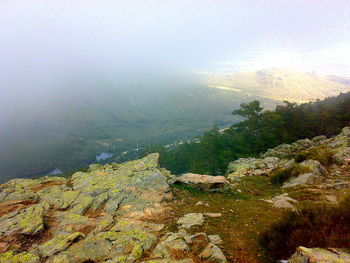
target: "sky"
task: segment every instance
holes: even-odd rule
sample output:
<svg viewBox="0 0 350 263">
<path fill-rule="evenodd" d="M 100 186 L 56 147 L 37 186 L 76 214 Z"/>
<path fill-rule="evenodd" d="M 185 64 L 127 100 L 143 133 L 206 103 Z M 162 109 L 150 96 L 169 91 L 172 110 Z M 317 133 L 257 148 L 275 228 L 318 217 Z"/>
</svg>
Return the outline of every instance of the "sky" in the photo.
<svg viewBox="0 0 350 263">
<path fill-rule="evenodd" d="M 350 77 L 350 2 L 338 0 L 211 0 L 113 0 L 0 0 L 0 104 L 4 107 L 10 107 L 12 102 L 23 103 L 33 98 L 41 98 L 68 89 L 86 85 L 86 79 L 107 79 L 121 86 L 132 86 L 144 82 L 170 81 L 199 72 L 231 72 L 255 70 L 274 67 L 341 75 Z"/>
</svg>

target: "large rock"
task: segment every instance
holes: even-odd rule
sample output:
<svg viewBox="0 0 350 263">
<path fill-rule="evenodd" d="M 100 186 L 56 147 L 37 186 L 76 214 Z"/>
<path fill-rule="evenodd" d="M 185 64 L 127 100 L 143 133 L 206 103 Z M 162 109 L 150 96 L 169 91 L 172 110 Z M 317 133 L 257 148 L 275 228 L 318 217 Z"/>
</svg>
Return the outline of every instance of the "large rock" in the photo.
<svg viewBox="0 0 350 263">
<path fill-rule="evenodd" d="M 344 165 L 346 163 L 345 160 L 350 158 L 350 147 L 341 147 L 334 150 L 333 158 L 333 162 L 339 165 Z"/>
<path fill-rule="evenodd" d="M 314 173 L 305 173 L 291 179 L 283 184 L 282 188 L 289 188 L 299 186 L 314 184 L 321 182 L 323 178 L 321 176 L 313 174 Z"/>
<path fill-rule="evenodd" d="M 190 173 L 186 173 L 179 177 L 178 177 L 174 180 L 174 184 L 186 185 L 187 186 L 204 190 L 211 190 L 215 189 L 222 188 L 226 185 L 230 184 L 229 183 L 224 176 L 215 176 L 205 175 Z"/>
<path fill-rule="evenodd" d="M 322 176 L 326 176 L 328 172 L 327 171 L 325 167 L 318 161 L 309 159 L 310 160 L 306 160 L 299 164 L 299 165 L 298 169 L 300 174 L 307 173 L 312 173 L 316 175 Z"/>
<path fill-rule="evenodd" d="M 295 206 L 293 204 L 297 203 L 297 200 L 294 199 L 289 197 L 288 194 L 289 193 L 286 193 L 276 196 L 269 200 L 263 200 L 265 201 L 273 204 L 274 207 L 278 208 L 295 210 Z"/>
<path fill-rule="evenodd" d="M 325 263 L 346 263 L 350 262 L 350 251 L 345 249 L 335 249 L 313 248 L 308 248 L 300 246 L 288 261 L 290 263 L 314 263 L 318 262 Z"/>
<path fill-rule="evenodd" d="M 210 243 L 202 252 L 199 256 L 200 258 L 206 262 L 214 262 L 223 263 L 227 262 L 227 260 L 225 256 L 219 247 L 215 245 Z"/>
<path fill-rule="evenodd" d="M 266 157 L 262 159 L 258 158 L 241 158 L 235 161 L 231 162 L 228 166 L 227 170 L 228 178 L 232 179 L 241 177 L 246 176 L 251 176 L 268 175 L 270 171 L 278 167 L 279 165 L 280 159 L 277 157 Z"/>
<path fill-rule="evenodd" d="M 40 233 L 44 228 L 44 214 L 48 209 L 48 203 L 41 203 L 9 213 L 0 218 L 0 235 L 8 235 L 17 234 L 34 235 Z"/>
</svg>

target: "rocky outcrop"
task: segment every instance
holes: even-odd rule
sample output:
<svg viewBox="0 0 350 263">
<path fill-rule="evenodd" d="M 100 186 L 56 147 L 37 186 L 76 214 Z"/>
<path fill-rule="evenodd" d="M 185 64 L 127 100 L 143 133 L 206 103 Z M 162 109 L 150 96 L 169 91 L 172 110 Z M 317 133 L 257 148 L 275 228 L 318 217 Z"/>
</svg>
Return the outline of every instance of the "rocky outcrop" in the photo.
<svg viewBox="0 0 350 263">
<path fill-rule="evenodd" d="M 206 191 L 210 190 L 214 190 L 222 188 L 223 188 L 230 183 L 227 180 L 224 176 L 215 176 L 205 175 L 190 173 L 186 173 L 174 179 L 173 182 L 174 184 L 185 185 L 189 187 L 196 188 Z"/>
<path fill-rule="evenodd" d="M 290 263 L 311 263 L 315 262 L 332 263 L 345 263 L 350 262 L 350 250 L 342 249 L 337 249 L 331 248 L 327 249 L 321 248 L 308 248 L 300 246 L 288 261 Z"/>
<path fill-rule="evenodd" d="M 205 233 L 190 234 L 185 231 L 192 231 L 204 224 L 205 218 L 220 217 L 221 213 L 188 213 L 179 218 L 176 223 L 178 232 L 165 233 L 165 225 L 160 222 L 167 222 L 170 210 L 168 205 L 173 196 L 168 183 L 172 178 L 169 172 L 158 167 L 159 154 L 151 154 L 141 159 L 120 164 L 91 165 L 87 172 L 77 172 L 69 179 L 58 177 L 45 177 L 38 179 L 16 179 L 0 186 L 0 263 L 34 263 L 45 262 L 49 263 L 120 262 L 140 262 L 146 253 L 145 262 L 181 262 L 186 263 L 204 260 L 208 262 L 226 262 L 225 256 L 217 245 L 222 242 L 219 236 L 213 236 L 209 239 Z M 211 189 L 224 186 L 228 183 L 225 178 L 201 175 L 187 175 L 193 185 L 203 189 Z"/>
<path fill-rule="evenodd" d="M 233 179 L 238 177 L 249 176 L 259 176 L 257 175 L 267 176 L 271 171 L 272 170 L 278 167 L 280 160 L 278 157 L 267 157 L 263 159 L 255 158 L 241 158 L 237 160 L 230 163 L 227 169 L 228 178 Z"/>
<path fill-rule="evenodd" d="M 296 177 L 286 184 L 285 187 L 291 187 L 318 183 L 322 178 L 327 175 L 327 171 L 324 166 L 333 163 L 340 165 L 345 164 L 345 160 L 350 158 L 350 127 L 344 127 L 340 134 L 328 139 L 325 135 L 317 136 L 312 139 L 305 139 L 299 140 L 291 144 L 282 144 L 273 149 L 270 149 L 261 155 L 261 158 L 241 158 L 232 162 L 228 165 L 227 172 L 228 179 L 233 181 L 245 176 L 267 176 L 271 175 L 276 171 L 283 169 L 294 168 L 293 176 Z"/>
<path fill-rule="evenodd" d="M 77 263 L 92 261 L 97 262 L 111 260 L 111 262 L 133 262 L 142 257 L 143 253 L 154 245 L 164 225 L 149 222 L 164 216 L 167 210 L 165 202 L 171 199 L 172 195 L 166 178 L 158 166 L 158 154 L 151 154 L 142 159 L 120 164 L 94 165 L 86 172 L 78 172 L 73 175 L 71 180 L 58 177 L 45 177 L 33 180 L 29 179 L 16 179 L 0 186 L 0 196 L 2 215 L 0 219 L 0 237 L 7 251 L 0 254 L 1 263 L 20 262 L 39 262 L 43 259 L 50 263 L 58 262 Z M 27 238 L 34 235 L 35 239 Z"/>
</svg>

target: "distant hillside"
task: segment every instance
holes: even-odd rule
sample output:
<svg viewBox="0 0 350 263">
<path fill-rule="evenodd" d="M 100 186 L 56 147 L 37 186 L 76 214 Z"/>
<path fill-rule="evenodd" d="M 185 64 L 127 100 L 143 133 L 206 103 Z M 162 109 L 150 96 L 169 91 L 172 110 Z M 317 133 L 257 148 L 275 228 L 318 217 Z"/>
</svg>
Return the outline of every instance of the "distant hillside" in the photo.
<svg viewBox="0 0 350 263">
<path fill-rule="evenodd" d="M 210 87 L 215 88 L 228 90 L 269 98 L 277 100 L 287 100 L 293 102 L 305 102 L 337 95 L 342 92 L 350 91 L 350 79 L 336 76 L 326 76 L 313 73 L 306 73 L 296 72 L 289 70 L 273 69 L 259 71 L 230 74 L 202 74 L 202 83 Z"/>
<path fill-rule="evenodd" d="M 1 123 L 0 138 L 0 182 L 19 176 L 31 176 L 43 173 L 55 167 L 66 173 L 96 161 L 95 156 L 102 152 L 110 152 L 117 155 L 126 150 L 135 148 L 141 145 L 158 143 L 165 144 L 175 140 L 191 138 L 202 134 L 215 124 L 219 127 L 227 127 L 240 118 L 231 115 L 232 110 L 239 107 L 239 104 L 260 97 L 234 93 L 224 90 L 213 89 L 197 85 L 188 87 L 150 88 L 144 89 L 112 88 L 104 88 L 103 92 L 87 91 L 76 94 L 67 93 L 50 101 L 46 101 L 36 112 L 22 110 L 20 114 L 14 115 L 5 123 Z M 270 99 L 263 99 L 264 107 L 272 108 L 277 103 Z"/>
</svg>

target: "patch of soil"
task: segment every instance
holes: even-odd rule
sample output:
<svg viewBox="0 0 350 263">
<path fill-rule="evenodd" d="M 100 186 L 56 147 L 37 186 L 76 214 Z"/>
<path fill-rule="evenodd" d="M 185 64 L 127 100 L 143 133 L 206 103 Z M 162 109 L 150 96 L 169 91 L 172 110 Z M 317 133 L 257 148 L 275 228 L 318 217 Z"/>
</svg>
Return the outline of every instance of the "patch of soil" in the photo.
<svg viewBox="0 0 350 263">
<path fill-rule="evenodd" d="M 6 201 L 1 203 L 0 206 L 0 217 L 1 217 L 11 212 L 27 207 L 36 203 L 36 201 L 32 200 L 16 200 L 14 201 Z"/>
<path fill-rule="evenodd" d="M 35 191 L 39 191 L 40 190 L 48 187 L 62 185 L 67 183 L 65 181 L 59 182 L 54 181 L 52 182 L 47 182 L 36 185 L 31 188 L 31 190 Z"/>
</svg>

